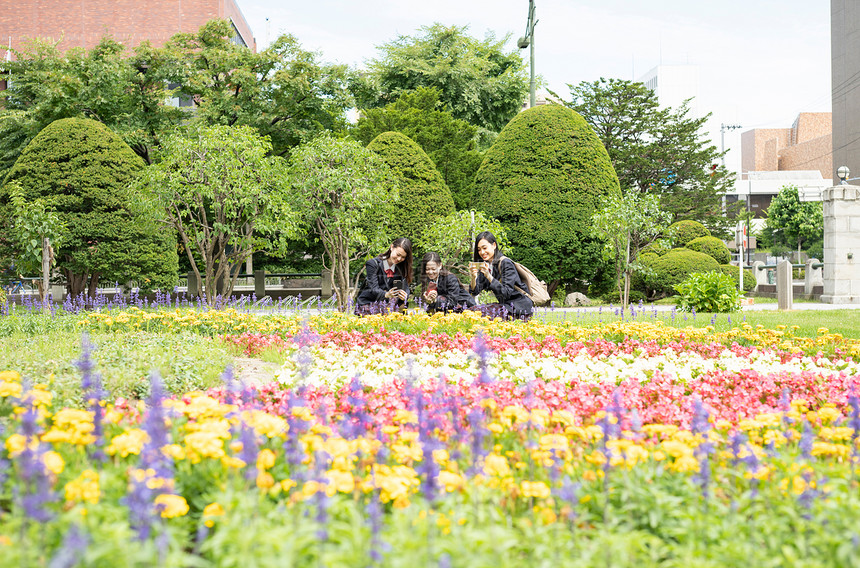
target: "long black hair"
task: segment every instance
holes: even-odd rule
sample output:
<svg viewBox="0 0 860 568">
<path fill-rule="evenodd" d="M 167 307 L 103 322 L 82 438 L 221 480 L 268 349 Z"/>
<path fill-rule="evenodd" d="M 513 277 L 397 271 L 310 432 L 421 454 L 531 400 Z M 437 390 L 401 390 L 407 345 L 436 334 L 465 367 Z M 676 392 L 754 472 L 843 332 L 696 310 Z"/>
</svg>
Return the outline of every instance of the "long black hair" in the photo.
<svg viewBox="0 0 860 568">
<path fill-rule="evenodd" d="M 496 244 L 496 250 L 492 262 L 494 264 L 502 257 L 502 253 L 495 237 L 490 231 L 483 231 L 476 236 L 473 254 L 473 261 L 478 262 L 483 261 L 478 252 L 478 245 L 481 240 L 485 240 L 490 244 Z"/>
<path fill-rule="evenodd" d="M 428 262 L 434 262 L 440 265 L 439 277 L 449 274 L 448 269 L 443 265 L 440 254 L 438 252 L 426 252 L 422 259 L 420 270 L 420 279 L 422 290 L 426 291 L 429 281 L 426 271 L 426 266 Z"/>
<path fill-rule="evenodd" d="M 413 263 L 412 242 L 407 238 L 397 238 L 392 243 L 388 250 L 379 256 L 380 259 L 389 259 L 392 249 L 396 247 L 402 248 L 406 254 L 405 260 L 396 266 L 396 267 L 405 279 L 407 283 L 411 284 L 413 275 Z"/>
</svg>

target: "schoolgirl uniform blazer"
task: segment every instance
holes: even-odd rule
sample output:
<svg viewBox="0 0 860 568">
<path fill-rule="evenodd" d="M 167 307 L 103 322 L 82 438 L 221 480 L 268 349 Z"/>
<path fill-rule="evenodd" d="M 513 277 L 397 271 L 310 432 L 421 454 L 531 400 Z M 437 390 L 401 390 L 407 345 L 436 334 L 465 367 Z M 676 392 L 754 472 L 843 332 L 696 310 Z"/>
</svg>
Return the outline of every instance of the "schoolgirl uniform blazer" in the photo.
<svg viewBox="0 0 860 568">
<path fill-rule="evenodd" d="M 462 308 L 474 306 L 475 302 L 473 298 L 462 285 L 456 275 L 448 273 L 449 274 L 440 274 L 437 280 L 437 299 L 432 303 L 427 306 L 427 311 L 432 312 L 440 310 L 447 310 L 454 309 L 458 307 Z"/>
<path fill-rule="evenodd" d="M 513 261 L 504 256 L 500 261 L 491 262 L 491 272 L 493 279 L 491 283 L 481 272 L 477 275 L 475 288 L 468 291 L 474 296 L 485 290 L 491 290 L 496 297 L 498 302 L 516 315 L 524 315 L 532 313 L 534 305 L 532 300 L 516 289 L 515 286 L 523 290 L 528 289 L 521 279 Z"/>
<path fill-rule="evenodd" d="M 408 291 L 408 287 L 401 263 L 394 266 L 395 277 L 389 278 L 386 275 L 383 263 L 385 260 L 379 257 L 375 257 L 368 260 L 365 265 L 365 269 L 366 275 L 364 283 L 356 299 L 356 309 L 369 304 L 386 301 L 385 295 L 387 291 L 394 287 L 394 280 L 397 276 L 403 281 L 403 289 Z M 403 301 L 397 300 L 398 305 L 402 305 Z"/>
</svg>

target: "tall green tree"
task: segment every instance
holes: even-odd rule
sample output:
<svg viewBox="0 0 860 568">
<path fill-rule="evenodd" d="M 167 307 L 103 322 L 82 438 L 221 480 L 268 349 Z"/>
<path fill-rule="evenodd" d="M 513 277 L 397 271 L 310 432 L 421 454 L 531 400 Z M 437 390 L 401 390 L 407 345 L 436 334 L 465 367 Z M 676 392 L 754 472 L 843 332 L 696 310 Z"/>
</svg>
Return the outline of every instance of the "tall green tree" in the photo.
<svg viewBox="0 0 860 568">
<path fill-rule="evenodd" d="M 571 101 L 563 104 L 579 113 L 594 130 L 608 152 L 624 192 L 635 191 L 658 196 L 662 208 L 671 214 L 673 221 L 690 219 L 700 221 L 716 232 L 724 232 L 731 222 L 722 211 L 722 196 L 732 187 L 732 175 L 719 164 L 721 153 L 705 139 L 703 128 L 710 114 L 700 118 L 692 117 L 686 105 L 672 109 L 661 109 L 656 94 L 641 83 L 626 80 L 602 78 L 596 81 L 569 85 Z"/>
<path fill-rule="evenodd" d="M 256 250 L 275 247 L 285 239 L 296 235 L 297 217 L 289 205 L 287 195 L 286 163 L 282 158 L 269 155 L 271 143 L 249 126 L 211 126 L 188 135 L 173 135 L 165 140 L 156 163 L 149 167 L 141 182 L 145 198 L 150 197 L 165 213 L 165 220 L 177 231 L 198 281 L 203 283 L 203 293 L 209 305 L 213 305 L 218 294 L 230 295 L 243 262 Z"/>
<path fill-rule="evenodd" d="M 765 231 L 769 233 L 771 241 L 775 244 L 781 244 L 793 247 L 800 253 L 804 245 L 823 239 L 823 205 L 821 201 L 801 202 L 799 198 L 799 188 L 794 185 L 786 185 L 781 188 L 766 211 L 767 215 Z"/>
<path fill-rule="evenodd" d="M 175 234 L 157 225 L 157 210 L 132 207 L 133 195 L 132 186 L 145 168 L 144 162 L 114 133 L 103 124 L 89 119 L 69 118 L 56 121 L 41 131 L 28 145 L 10 170 L 5 185 L 0 189 L 1 219 L 13 218 L 11 192 L 16 181 L 25 200 L 42 203 L 47 211 L 55 211 L 66 228 L 65 237 L 55 253 L 58 266 L 65 277 L 69 293 L 75 296 L 86 291 L 93 297 L 100 280 L 124 283 L 136 280 L 142 289 L 173 288 L 177 279 L 177 260 Z"/>
<path fill-rule="evenodd" d="M 302 49 L 295 37 L 287 34 L 279 36 L 267 49 L 256 53 L 232 41 L 233 34 L 232 25 L 227 20 L 212 20 L 201 27 L 197 32 L 176 34 L 165 46 L 162 55 L 170 71 L 170 80 L 178 86 L 175 92 L 180 98 L 194 100 L 195 110 L 188 118 L 195 125 L 245 125 L 253 127 L 261 134 L 270 138 L 274 155 L 286 155 L 292 147 L 324 130 L 339 130 L 346 127 L 346 111 L 355 105 L 348 87 L 348 70 L 346 66 L 322 64 L 315 54 Z"/>
<path fill-rule="evenodd" d="M 548 284 L 550 294 L 560 285 L 593 282 L 603 268 L 602 243 L 591 230 L 592 218 L 604 196 L 620 193 L 618 181 L 606 151 L 589 125 L 575 112 L 560 105 L 544 105 L 531 108 L 518 114 L 501 132 L 497 141 L 487 153 L 475 180 L 475 202 L 478 208 L 504 225 L 519 260 Z"/>
<path fill-rule="evenodd" d="M 602 208 L 593 216 L 593 229 L 607 244 L 607 251 L 614 262 L 616 275 L 616 284 L 624 307 L 628 306 L 631 278 L 633 273 L 641 268 L 637 261 L 640 251 L 660 237 L 669 225 L 670 215 L 661 209 L 656 195 L 644 195 L 637 192 L 628 192 L 624 195 L 610 194 L 601 201 Z"/>
<path fill-rule="evenodd" d="M 331 270 L 339 309 L 344 310 L 350 297 L 350 289 L 356 286 L 351 280 L 350 263 L 363 258 L 375 251 L 381 252 L 389 245 L 391 236 L 389 224 L 399 198 L 397 180 L 381 157 L 354 140 L 338 139 L 328 135 L 321 135 L 317 139 L 296 148 L 291 155 L 290 174 L 296 208 L 305 223 L 313 227 L 325 250 L 323 266 Z"/>
<path fill-rule="evenodd" d="M 364 110 L 356 125 L 351 132 L 354 137 L 366 144 L 383 132 L 394 131 L 401 132 L 416 142 L 432 160 L 451 192 L 455 205 L 459 210 L 470 207 L 473 178 L 483 157 L 476 144 L 477 127 L 462 120 L 455 119 L 440 100 L 441 92 L 437 88 L 419 87 L 413 92 L 404 93 L 394 102 L 383 107 Z"/>
<path fill-rule="evenodd" d="M 427 154 L 410 138 L 400 132 L 384 132 L 373 139 L 367 148 L 381 156 L 398 180 L 400 199 L 400 204 L 391 222 L 392 235 L 408 237 L 413 243 L 420 239 L 426 227 L 435 220 L 454 211 L 454 204 L 449 190 Z"/>
<path fill-rule="evenodd" d="M 490 32 L 482 41 L 467 34 L 468 27 L 446 26 L 436 23 L 430 26 L 421 27 L 414 36 L 402 35 L 396 39 L 379 47 L 380 57 L 369 62 L 365 73 L 354 78 L 353 87 L 360 108 L 382 107 L 394 101 L 403 94 L 423 87 L 436 87 L 441 93 L 440 99 L 455 117 L 492 132 L 499 132 L 521 109 L 528 91 L 528 79 L 527 68 L 517 50 L 505 48 L 509 36 L 498 39 Z"/>
</svg>

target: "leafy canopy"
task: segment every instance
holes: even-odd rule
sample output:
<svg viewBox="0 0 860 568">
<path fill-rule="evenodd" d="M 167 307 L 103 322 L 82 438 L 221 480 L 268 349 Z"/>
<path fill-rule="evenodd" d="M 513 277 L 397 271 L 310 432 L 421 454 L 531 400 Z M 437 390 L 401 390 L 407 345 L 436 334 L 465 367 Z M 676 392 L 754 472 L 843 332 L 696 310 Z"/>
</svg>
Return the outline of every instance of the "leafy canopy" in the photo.
<svg viewBox="0 0 860 568">
<path fill-rule="evenodd" d="M 799 191 L 796 185 L 786 185 L 781 188 L 779 192 L 773 199 L 767 210 L 766 229 L 769 233 L 774 244 L 781 244 L 794 247 L 799 251 L 805 243 L 823 239 L 823 205 L 820 201 L 814 202 L 801 202 L 799 198 Z"/>
<path fill-rule="evenodd" d="M 430 26 L 421 27 L 415 36 L 400 35 L 397 39 L 378 47 L 382 56 L 369 62 L 366 75 L 355 80 L 353 87 L 360 108 L 380 107 L 392 102 L 405 93 L 424 87 L 436 87 L 441 93 L 440 100 L 455 117 L 492 132 L 499 132 L 521 109 L 528 90 L 528 80 L 526 67 L 519 53 L 504 49 L 509 37 L 498 40 L 491 32 L 482 41 L 467 34 L 468 27 L 446 26 L 436 23 Z"/>
<path fill-rule="evenodd" d="M 241 265 L 255 249 L 272 249 L 296 232 L 297 220 L 287 202 L 285 163 L 282 158 L 269 155 L 271 143 L 249 126 L 211 126 L 192 131 L 190 135 L 176 134 L 166 139 L 158 156 L 159 161 L 148 168 L 142 182 L 146 192 L 165 213 L 165 220 L 177 231 L 186 251 L 193 270 L 204 285 L 206 300 L 211 306 L 219 293 L 230 295 Z M 196 258 L 202 259 L 202 272 Z"/>
<path fill-rule="evenodd" d="M 459 210 L 470 207 L 472 183 L 483 156 L 476 148 L 477 127 L 453 117 L 440 101 L 441 91 L 435 88 L 419 87 L 413 92 L 404 93 L 394 102 L 383 107 L 364 110 L 352 132 L 355 138 L 366 144 L 382 133 L 392 131 L 401 132 L 416 142 L 431 159 L 451 192 L 455 205 Z"/>
<path fill-rule="evenodd" d="M 569 85 L 571 101 L 563 104 L 579 113 L 594 130 L 608 152 L 624 192 L 635 191 L 659 196 L 661 208 L 671 213 L 673 221 L 688 219 L 701 221 L 714 230 L 723 233 L 730 223 L 722 209 L 722 197 L 733 183 L 731 174 L 723 167 L 711 168 L 722 157 L 717 148 L 709 144 L 703 134 L 703 128 L 710 115 L 699 118 L 692 117 L 686 103 L 677 109 L 661 109 L 656 95 L 641 83 L 626 80 L 602 78 L 596 81 Z"/>
<path fill-rule="evenodd" d="M 395 213 L 395 206 L 399 199 L 397 179 L 383 159 L 354 140 L 336 138 L 325 134 L 293 150 L 290 161 L 290 176 L 295 206 L 303 222 L 313 227 L 325 250 L 323 265 L 331 270 L 339 308 L 345 310 L 353 283 L 351 279 L 350 262 L 363 258 L 375 251 L 382 251 L 389 245 L 391 234 L 389 222 Z"/>
<path fill-rule="evenodd" d="M 576 281 L 591 281 L 602 268 L 602 243 L 591 230 L 592 218 L 604 196 L 620 193 L 617 178 L 604 148 L 588 124 L 575 112 L 562 106 L 552 104 L 531 108 L 518 114 L 501 132 L 496 142 L 487 153 L 475 180 L 475 202 L 478 209 L 497 219 L 507 228 L 511 243 L 517 251 L 518 259 L 549 285 L 551 294 L 560 283 L 572 284 Z"/>
<path fill-rule="evenodd" d="M 417 242 L 417 248 L 426 252 L 432 251 L 439 253 L 443 263 L 449 270 L 457 272 L 465 278 L 468 274 L 468 264 L 472 259 L 475 237 L 479 233 L 483 231 L 489 231 L 495 236 L 502 251 L 507 255 L 516 254 L 510 245 L 505 228 L 496 220 L 485 215 L 481 211 L 469 210 L 462 210 L 453 212 L 443 217 L 438 218 L 427 227 Z"/>
</svg>

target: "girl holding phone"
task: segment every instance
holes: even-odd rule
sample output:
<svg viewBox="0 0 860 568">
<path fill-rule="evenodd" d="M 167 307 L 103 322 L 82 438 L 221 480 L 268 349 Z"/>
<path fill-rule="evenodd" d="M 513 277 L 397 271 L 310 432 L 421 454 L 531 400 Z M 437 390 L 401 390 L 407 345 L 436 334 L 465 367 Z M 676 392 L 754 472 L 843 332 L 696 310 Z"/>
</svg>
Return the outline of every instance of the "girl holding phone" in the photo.
<svg viewBox="0 0 860 568">
<path fill-rule="evenodd" d="M 413 262 L 411 241 L 406 238 L 399 238 L 394 240 L 387 251 L 367 261 L 365 265 L 366 278 L 356 300 L 355 314 L 364 315 L 371 313 L 384 313 L 390 310 L 405 306 L 408 296 L 409 286 L 412 280 L 412 270 Z"/>
<path fill-rule="evenodd" d="M 473 260 L 469 265 L 470 279 L 470 293 L 474 296 L 485 290 L 491 290 L 497 299 L 497 303 L 478 306 L 474 309 L 481 311 L 483 315 L 493 318 L 498 317 L 505 319 L 516 318 L 526 320 L 531 318 L 534 305 L 531 299 L 518 290 L 528 289 L 521 279 L 513 261 L 502 255 L 494 235 L 487 230 L 476 236 Z"/>
<path fill-rule="evenodd" d="M 428 252 L 423 257 L 421 267 L 422 298 L 427 304 L 427 313 L 454 311 L 458 312 L 475 305 L 474 300 L 463 287 L 456 276 L 448 271 L 443 265 L 440 255 L 435 252 Z"/>
</svg>

